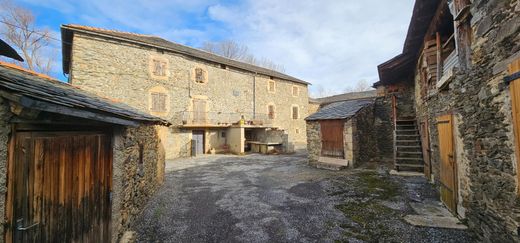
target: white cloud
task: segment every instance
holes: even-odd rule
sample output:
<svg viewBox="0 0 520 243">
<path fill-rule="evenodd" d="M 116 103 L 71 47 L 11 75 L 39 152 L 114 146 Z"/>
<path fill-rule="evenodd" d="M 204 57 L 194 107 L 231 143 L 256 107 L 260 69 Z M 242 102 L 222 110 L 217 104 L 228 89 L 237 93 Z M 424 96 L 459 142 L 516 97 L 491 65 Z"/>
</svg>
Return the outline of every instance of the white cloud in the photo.
<svg viewBox="0 0 520 243">
<path fill-rule="evenodd" d="M 405 36 L 413 5 L 413 1 L 382 1 L 378 0 L 358 1 L 351 0 L 347 1 L 328 0 L 324 1 L 282 1 L 272 0 L 258 1 L 250 0 L 238 6 L 230 6 L 218 4 L 208 8 L 210 17 L 227 25 L 233 32 L 233 38 L 249 45 L 251 50 L 285 66 L 288 73 L 332 90 L 342 91 L 346 86 L 353 86 L 359 80 L 377 81 L 377 65 L 400 53 Z"/>
</svg>

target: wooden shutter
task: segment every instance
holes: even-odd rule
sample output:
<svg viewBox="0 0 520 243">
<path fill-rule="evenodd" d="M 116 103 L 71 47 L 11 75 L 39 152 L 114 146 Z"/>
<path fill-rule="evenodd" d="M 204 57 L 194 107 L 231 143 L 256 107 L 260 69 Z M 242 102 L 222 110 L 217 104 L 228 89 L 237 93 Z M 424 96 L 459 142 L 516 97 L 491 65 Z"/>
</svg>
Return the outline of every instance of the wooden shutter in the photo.
<svg viewBox="0 0 520 243">
<path fill-rule="evenodd" d="M 274 105 L 269 105 L 268 108 L 268 118 L 270 119 L 274 119 L 274 115 L 275 111 Z"/>
<path fill-rule="evenodd" d="M 293 106 L 292 109 L 292 118 L 294 119 L 298 119 L 299 117 L 299 110 L 298 106 Z"/>
<path fill-rule="evenodd" d="M 273 81 L 269 81 L 268 86 L 268 90 L 271 92 L 275 92 L 275 82 Z"/>
<path fill-rule="evenodd" d="M 516 164 L 518 181 L 520 181 L 520 122 L 520 79 L 515 79 L 510 84 L 510 93 L 512 101 L 512 109 L 513 127 L 515 139 L 515 146 Z M 508 67 L 509 75 L 520 71 L 520 58 L 511 63 Z M 518 193 L 520 194 L 520 186 L 517 186 Z"/>
<path fill-rule="evenodd" d="M 207 122 L 206 119 L 206 101 L 204 100 L 195 99 L 194 101 L 193 99 L 193 111 L 194 119 L 193 119 L 195 124 L 204 124 Z"/>
<path fill-rule="evenodd" d="M 152 98 L 152 103 L 151 110 L 157 112 L 165 112 L 166 110 L 166 98 L 167 98 L 166 94 L 162 93 L 155 93 L 155 92 L 151 94 Z"/>
</svg>

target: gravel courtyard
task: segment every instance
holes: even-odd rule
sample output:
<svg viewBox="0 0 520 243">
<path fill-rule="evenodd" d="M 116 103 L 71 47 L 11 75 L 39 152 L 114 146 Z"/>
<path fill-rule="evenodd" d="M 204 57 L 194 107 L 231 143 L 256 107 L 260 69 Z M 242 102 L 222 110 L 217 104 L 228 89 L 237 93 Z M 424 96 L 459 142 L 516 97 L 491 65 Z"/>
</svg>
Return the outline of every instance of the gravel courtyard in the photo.
<svg viewBox="0 0 520 243">
<path fill-rule="evenodd" d="M 410 177 L 406 178 L 390 176 L 385 166 L 368 165 L 364 168 L 335 172 L 308 167 L 304 153 L 294 155 L 253 155 L 241 156 L 217 155 L 171 161 L 167 165 L 167 175 L 164 185 L 149 203 L 133 228 L 138 233 L 138 242 L 468 242 L 473 241 L 468 232 L 462 230 L 416 227 L 407 224 L 401 217 L 414 212 L 408 203 L 426 200 L 437 200 L 438 196 L 430 185 L 422 177 Z"/>
</svg>

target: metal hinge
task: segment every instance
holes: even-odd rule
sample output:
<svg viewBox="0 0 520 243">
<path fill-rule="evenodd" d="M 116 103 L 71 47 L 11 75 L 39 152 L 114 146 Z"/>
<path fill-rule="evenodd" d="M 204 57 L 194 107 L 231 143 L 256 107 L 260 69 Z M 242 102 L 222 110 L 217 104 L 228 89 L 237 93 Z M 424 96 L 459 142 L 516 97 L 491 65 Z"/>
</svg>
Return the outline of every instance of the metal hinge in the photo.
<svg viewBox="0 0 520 243">
<path fill-rule="evenodd" d="M 504 82 L 507 86 L 508 85 L 513 81 L 517 79 L 520 79 L 520 71 L 515 73 L 514 73 L 508 76 L 505 76 L 504 78 Z"/>
</svg>

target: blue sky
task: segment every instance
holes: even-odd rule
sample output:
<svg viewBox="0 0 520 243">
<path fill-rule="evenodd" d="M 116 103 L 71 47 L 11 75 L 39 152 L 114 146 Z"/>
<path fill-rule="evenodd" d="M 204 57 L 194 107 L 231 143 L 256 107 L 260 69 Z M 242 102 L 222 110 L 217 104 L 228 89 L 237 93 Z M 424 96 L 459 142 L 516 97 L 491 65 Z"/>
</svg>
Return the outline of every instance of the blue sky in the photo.
<svg viewBox="0 0 520 243">
<path fill-rule="evenodd" d="M 285 67 L 286 73 L 312 83 L 311 90 L 312 95 L 339 93 L 349 87 L 354 87 L 359 80 L 365 80 L 369 83 L 377 81 L 377 65 L 400 53 L 402 48 L 412 11 L 414 0 L 301 0 L 297 1 L 281 0 L 247 0 L 243 1 L 231 0 L 220 1 L 214 0 L 173 0 L 165 1 L 147 0 L 129 1 L 117 0 L 113 1 L 93 0 L 20 0 L 13 2 L 29 9 L 35 14 L 37 26 L 51 28 L 59 39 L 59 25 L 71 23 L 159 36 L 169 40 L 198 48 L 204 41 L 234 40 L 248 46 L 250 51 L 260 58 L 267 58 Z M 56 65 L 53 74 L 62 79 L 60 43 L 56 41 Z"/>
</svg>

